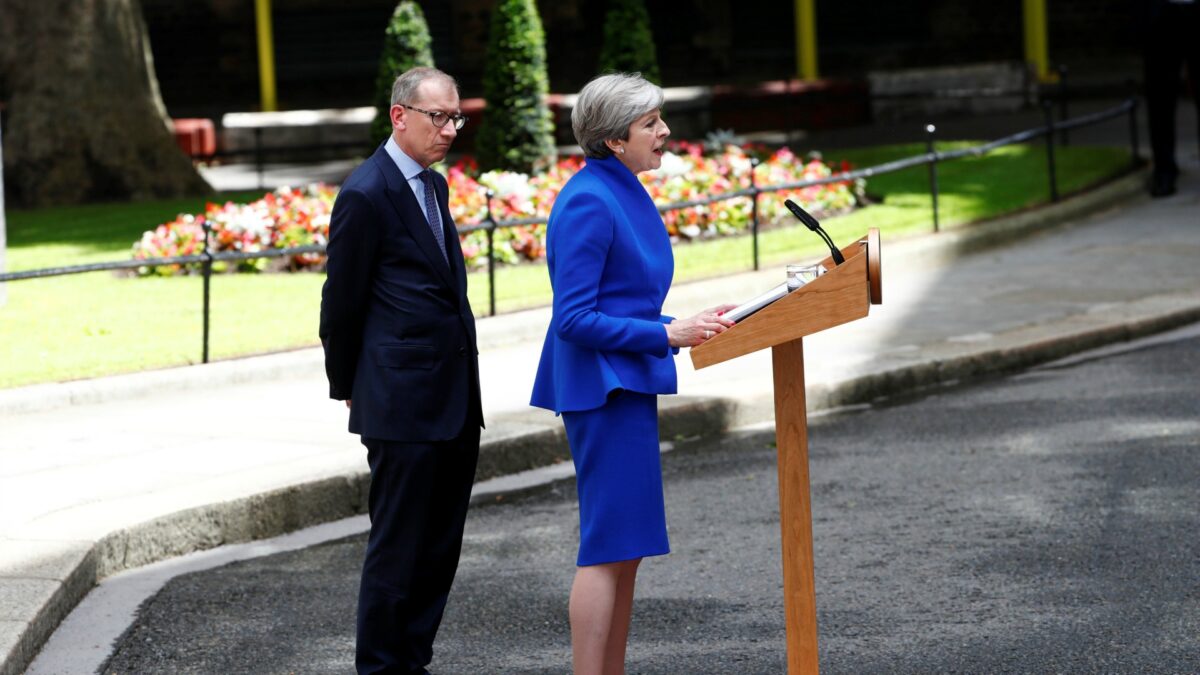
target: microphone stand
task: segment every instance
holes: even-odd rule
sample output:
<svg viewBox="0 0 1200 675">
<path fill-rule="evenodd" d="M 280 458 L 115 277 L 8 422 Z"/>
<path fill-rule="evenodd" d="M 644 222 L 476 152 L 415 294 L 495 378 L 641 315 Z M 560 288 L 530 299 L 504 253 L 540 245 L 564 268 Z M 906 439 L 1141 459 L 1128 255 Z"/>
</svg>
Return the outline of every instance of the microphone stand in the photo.
<svg viewBox="0 0 1200 675">
<path fill-rule="evenodd" d="M 834 244 L 831 239 L 812 215 L 805 211 L 793 201 L 789 199 L 784 202 L 789 211 L 809 229 L 819 235 L 829 248 L 832 258 L 837 266 L 844 263 L 844 257 Z"/>
</svg>

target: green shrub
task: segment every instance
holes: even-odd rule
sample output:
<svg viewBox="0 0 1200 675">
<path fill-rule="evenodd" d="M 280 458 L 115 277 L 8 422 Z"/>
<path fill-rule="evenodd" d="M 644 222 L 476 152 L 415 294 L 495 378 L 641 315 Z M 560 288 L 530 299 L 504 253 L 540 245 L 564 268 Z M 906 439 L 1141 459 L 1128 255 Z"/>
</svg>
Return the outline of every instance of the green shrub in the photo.
<svg viewBox="0 0 1200 675">
<path fill-rule="evenodd" d="M 649 17 L 642 0 L 610 0 L 603 28 L 603 43 L 599 63 L 599 72 L 640 72 L 644 78 L 657 84 L 662 84 Z"/>
<path fill-rule="evenodd" d="M 431 50 L 431 40 L 426 22 L 420 6 L 413 0 L 402 0 L 396 7 L 385 33 L 385 38 L 376 85 L 376 100 L 377 114 L 370 127 L 371 143 L 381 143 L 392 131 L 390 112 L 392 87 L 396 78 L 402 73 L 414 67 L 435 67 Z"/>
<path fill-rule="evenodd" d="M 554 159 L 553 123 L 545 99 L 548 89 L 548 81 L 543 29 L 534 0 L 499 0 L 493 9 L 483 81 L 484 94 L 487 104 L 482 125 L 476 138 L 476 151 L 482 169 L 500 169 L 529 173 L 536 167 L 545 166 Z"/>
</svg>

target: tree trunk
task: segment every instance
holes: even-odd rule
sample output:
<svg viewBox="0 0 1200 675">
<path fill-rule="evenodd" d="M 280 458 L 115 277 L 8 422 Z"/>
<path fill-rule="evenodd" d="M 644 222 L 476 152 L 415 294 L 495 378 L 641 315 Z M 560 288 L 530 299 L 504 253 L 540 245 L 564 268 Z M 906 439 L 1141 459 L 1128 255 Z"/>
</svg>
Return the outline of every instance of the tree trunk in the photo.
<svg viewBox="0 0 1200 675">
<path fill-rule="evenodd" d="M 176 146 L 159 92 L 140 0 L 0 0 L 0 98 L 7 98 L 5 167 L 11 201 L 21 206 L 80 203 L 86 201 L 195 195 L 212 192 L 186 155 Z"/>
</svg>

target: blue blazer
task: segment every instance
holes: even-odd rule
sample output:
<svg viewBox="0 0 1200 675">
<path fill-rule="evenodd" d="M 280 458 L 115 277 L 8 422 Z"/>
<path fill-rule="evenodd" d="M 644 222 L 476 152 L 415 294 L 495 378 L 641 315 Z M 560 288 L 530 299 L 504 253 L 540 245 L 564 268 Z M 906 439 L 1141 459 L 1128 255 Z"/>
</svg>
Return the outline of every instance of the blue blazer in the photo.
<svg viewBox="0 0 1200 675">
<path fill-rule="evenodd" d="M 637 177 L 614 157 L 587 160 L 585 167 L 568 181 L 554 203 L 547 230 L 547 259 L 553 294 L 553 312 L 535 379 L 531 404 L 557 412 L 590 410 L 602 406 L 611 390 L 624 389 L 647 394 L 672 394 L 677 391 L 676 372 L 664 325 L 673 319 L 660 312 L 673 276 L 674 263 L 671 243 L 658 210 Z"/>
</svg>

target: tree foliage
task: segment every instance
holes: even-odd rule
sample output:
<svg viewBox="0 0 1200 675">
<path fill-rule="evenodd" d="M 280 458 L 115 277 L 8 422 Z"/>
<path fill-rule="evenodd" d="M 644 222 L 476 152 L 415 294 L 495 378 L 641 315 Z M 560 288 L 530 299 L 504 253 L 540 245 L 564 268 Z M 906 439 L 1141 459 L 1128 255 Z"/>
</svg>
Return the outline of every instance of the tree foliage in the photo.
<svg viewBox="0 0 1200 675">
<path fill-rule="evenodd" d="M 370 127 L 371 140 L 375 143 L 382 142 L 392 131 L 390 116 L 391 94 L 395 79 L 402 73 L 414 67 L 434 67 L 429 30 L 420 6 L 414 0 L 403 0 L 397 4 L 386 30 L 383 49 L 376 84 L 376 100 L 377 114 Z"/>
<path fill-rule="evenodd" d="M 545 100 L 548 90 L 544 33 L 534 0 L 499 0 L 493 9 L 483 82 L 484 95 L 487 105 L 476 141 L 476 151 L 482 168 L 529 172 L 535 167 L 553 161 L 555 153 L 551 115 Z"/>
<path fill-rule="evenodd" d="M 644 78 L 657 84 L 661 83 L 654 39 L 649 17 L 642 0 L 610 0 L 603 28 L 603 42 L 599 64 L 599 72 L 640 72 Z"/>
<path fill-rule="evenodd" d="M 207 194 L 211 189 L 175 142 L 159 91 L 145 23 L 139 0 L 0 0 L 0 97 L 6 99 L 4 177 L 9 196 L 16 205 L 33 207 L 94 201 Z"/>
</svg>

